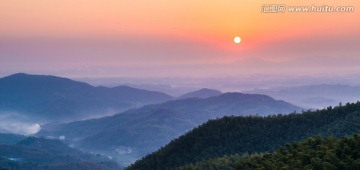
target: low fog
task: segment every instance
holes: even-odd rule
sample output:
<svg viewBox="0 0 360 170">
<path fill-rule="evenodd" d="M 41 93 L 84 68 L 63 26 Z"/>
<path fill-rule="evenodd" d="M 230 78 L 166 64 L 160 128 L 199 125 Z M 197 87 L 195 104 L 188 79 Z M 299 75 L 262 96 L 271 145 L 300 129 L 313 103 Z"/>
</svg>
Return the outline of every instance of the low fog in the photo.
<svg viewBox="0 0 360 170">
<path fill-rule="evenodd" d="M 6 112 L 0 111 L 0 132 L 7 133 L 11 133 L 25 135 L 31 135 L 37 133 L 41 128 L 40 124 L 38 122 L 32 121 L 28 118 L 18 113 L 14 112 Z"/>
</svg>

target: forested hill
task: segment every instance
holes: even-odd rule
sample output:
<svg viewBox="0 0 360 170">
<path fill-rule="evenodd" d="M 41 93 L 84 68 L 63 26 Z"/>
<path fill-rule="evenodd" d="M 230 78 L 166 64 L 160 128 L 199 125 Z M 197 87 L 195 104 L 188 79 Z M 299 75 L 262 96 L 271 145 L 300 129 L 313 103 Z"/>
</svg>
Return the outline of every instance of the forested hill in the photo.
<svg viewBox="0 0 360 170">
<path fill-rule="evenodd" d="M 204 160 L 219 157 L 226 155 L 248 153 L 273 151 L 278 147 L 293 141 L 299 141 L 306 138 L 320 134 L 325 136 L 332 135 L 338 137 L 360 133 L 360 102 L 350 104 L 346 104 L 345 106 L 329 107 L 325 109 L 316 111 L 308 111 L 301 114 L 275 115 L 264 117 L 251 116 L 227 117 L 210 121 L 192 130 L 186 134 L 171 142 L 164 147 L 138 161 L 127 169 L 169 169 Z"/>
<path fill-rule="evenodd" d="M 219 169 L 224 170 L 242 170 L 265 169 L 333 169 L 350 170 L 360 169 L 360 135 L 357 134 L 351 137 L 344 137 L 340 139 L 337 139 L 331 136 L 327 138 L 324 138 L 320 136 L 311 137 L 299 143 L 293 142 L 281 147 L 274 152 L 265 154 L 259 154 L 247 155 L 249 154 L 227 156 L 203 161 L 177 168 L 177 170 L 191 170 L 198 169 L 215 170 Z"/>
</svg>

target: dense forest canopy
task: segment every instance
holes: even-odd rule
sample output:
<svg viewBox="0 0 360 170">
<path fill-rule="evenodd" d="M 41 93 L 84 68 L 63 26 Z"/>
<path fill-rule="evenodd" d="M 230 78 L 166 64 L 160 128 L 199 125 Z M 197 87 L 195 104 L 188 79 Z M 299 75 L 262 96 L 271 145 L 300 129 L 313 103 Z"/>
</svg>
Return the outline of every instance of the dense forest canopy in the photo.
<svg viewBox="0 0 360 170">
<path fill-rule="evenodd" d="M 325 138 L 320 136 L 312 137 L 298 143 L 294 142 L 289 143 L 282 147 L 278 148 L 275 152 L 263 154 L 256 154 L 250 155 L 246 154 L 240 155 L 237 154 L 198 162 L 194 164 L 189 164 L 185 166 L 177 168 L 177 170 L 200 170 L 204 169 L 209 170 L 215 170 L 219 169 L 224 170 L 242 170 L 265 169 L 306 169 L 310 170 L 315 169 L 319 170 L 326 169 L 339 169 L 343 170 L 352 169 L 360 169 L 360 135 L 356 134 L 351 137 L 345 137 L 337 139 L 332 136 Z"/>
</svg>

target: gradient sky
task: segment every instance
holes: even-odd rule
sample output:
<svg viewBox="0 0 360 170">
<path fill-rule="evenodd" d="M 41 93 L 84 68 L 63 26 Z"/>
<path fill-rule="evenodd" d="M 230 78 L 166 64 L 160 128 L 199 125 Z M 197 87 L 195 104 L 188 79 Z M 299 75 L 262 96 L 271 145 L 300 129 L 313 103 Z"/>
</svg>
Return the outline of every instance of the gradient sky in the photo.
<svg viewBox="0 0 360 170">
<path fill-rule="evenodd" d="M 174 77 L 215 77 L 260 74 L 297 75 L 360 74 L 360 0 L 308 0 L 304 1 L 290 0 L 190 0 L 144 0 L 140 1 L 126 0 L 0 0 L 0 76 L 20 72 L 39 74 L 52 74 L 71 77 L 133 76 Z M 354 6 L 356 11 L 345 13 L 300 13 L 261 13 L 262 4 L 277 4 L 309 6 L 313 5 Z M 242 38 L 240 45 L 233 44 L 233 38 L 236 34 Z"/>
</svg>

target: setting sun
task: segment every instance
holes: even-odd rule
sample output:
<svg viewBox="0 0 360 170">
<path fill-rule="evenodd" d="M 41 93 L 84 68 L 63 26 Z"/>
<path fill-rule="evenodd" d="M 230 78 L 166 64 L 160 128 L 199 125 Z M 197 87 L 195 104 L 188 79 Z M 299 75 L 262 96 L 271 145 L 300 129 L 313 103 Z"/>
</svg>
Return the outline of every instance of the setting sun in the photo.
<svg viewBox="0 0 360 170">
<path fill-rule="evenodd" d="M 239 44 L 241 42 L 241 38 L 239 36 L 235 36 L 237 37 L 234 37 L 234 43 Z"/>
</svg>

